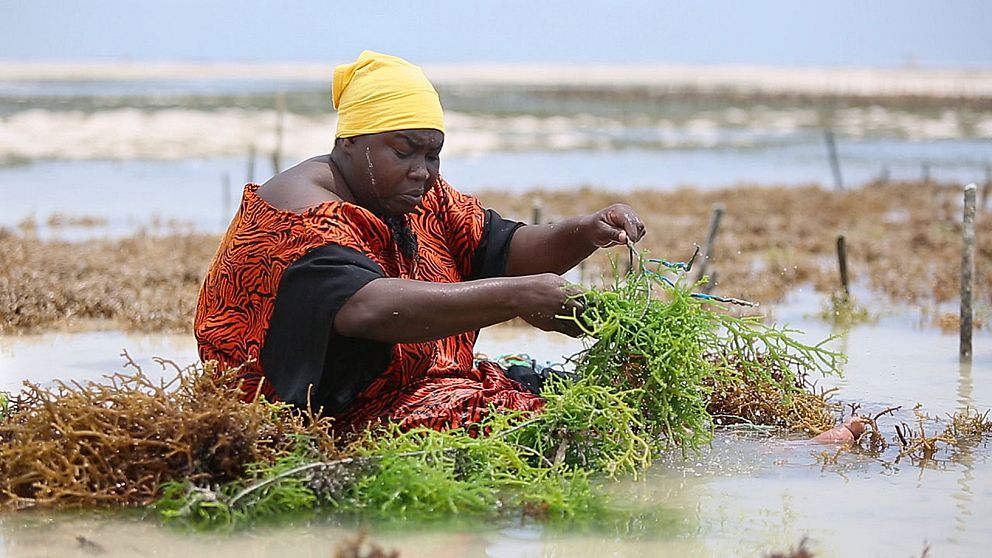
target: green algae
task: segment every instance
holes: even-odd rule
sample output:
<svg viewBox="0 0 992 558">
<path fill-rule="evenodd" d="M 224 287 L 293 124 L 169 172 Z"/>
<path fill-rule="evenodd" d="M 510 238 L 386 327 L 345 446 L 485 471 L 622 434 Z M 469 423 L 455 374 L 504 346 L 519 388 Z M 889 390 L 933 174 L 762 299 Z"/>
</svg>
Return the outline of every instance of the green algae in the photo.
<svg viewBox="0 0 992 558">
<path fill-rule="evenodd" d="M 325 460 L 302 437 L 296 451 L 274 462 L 251 464 L 243 478 L 218 486 L 198 486 L 189 482 L 168 484 L 155 506 L 165 518 L 197 527 L 233 526 L 303 511 L 349 514 L 389 521 L 425 521 L 464 518 L 608 523 L 620 515 L 643 513 L 615 505 L 596 484 L 607 478 L 639 474 L 662 452 L 677 448 L 686 453 L 711 440 L 714 423 L 710 410 L 714 386 L 774 385 L 786 410 L 791 396 L 802 393 L 802 377 L 810 371 L 834 372 L 842 356 L 819 345 L 809 346 L 795 340 L 795 330 L 762 324 L 759 318 L 730 316 L 723 307 L 696 299 L 681 282 L 666 282 L 642 270 L 619 279 L 610 289 L 586 291 L 582 296 L 586 310 L 581 316 L 571 316 L 593 341 L 590 347 L 572 358 L 579 381 L 550 381 L 542 393 L 547 403 L 539 416 L 493 409 L 479 424 L 443 431 L 387 424 L 369 428 L 352 440 L 343 459 Z"/>
</svg>

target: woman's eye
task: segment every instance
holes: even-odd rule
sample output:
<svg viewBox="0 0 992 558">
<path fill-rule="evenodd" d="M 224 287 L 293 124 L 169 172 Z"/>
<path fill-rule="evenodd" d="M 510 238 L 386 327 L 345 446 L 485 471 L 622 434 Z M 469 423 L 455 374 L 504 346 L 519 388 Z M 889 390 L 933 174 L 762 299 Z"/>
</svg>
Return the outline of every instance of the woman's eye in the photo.
<svg viewBox="0 0 992 558">
<path fill-rule="evenodd" d="M 396 149 L 394 149 L 394 151 L 398 157 L 402 158 L 406 158 L 410 157 L 413 153 L 406 152 Z"/>
</svg>

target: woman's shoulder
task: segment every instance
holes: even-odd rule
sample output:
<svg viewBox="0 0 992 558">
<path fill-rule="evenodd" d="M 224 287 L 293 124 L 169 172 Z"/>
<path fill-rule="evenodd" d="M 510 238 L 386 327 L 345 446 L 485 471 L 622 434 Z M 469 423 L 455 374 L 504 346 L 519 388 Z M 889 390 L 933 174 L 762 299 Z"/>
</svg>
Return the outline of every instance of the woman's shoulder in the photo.
<svg viewBox="0 0 992 558">
<path fill-rule="evenodd" d="M 340 202 L 341 198 L 334 192 L 334 177 L 329 167 L 329 155 L 323 155 L 309 159 L 275 175 L 255 190 L 258 197 L 277 210 L 303 213 L 317 206 L 331 202 Z"/>
</svg>

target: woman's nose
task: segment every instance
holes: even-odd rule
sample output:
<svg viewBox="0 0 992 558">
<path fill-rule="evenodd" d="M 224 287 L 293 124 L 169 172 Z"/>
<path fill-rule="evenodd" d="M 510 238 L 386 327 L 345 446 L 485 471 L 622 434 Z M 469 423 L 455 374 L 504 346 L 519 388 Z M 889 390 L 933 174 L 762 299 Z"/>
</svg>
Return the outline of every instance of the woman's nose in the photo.
<svg viewBox="0 0 992 558">
<path fill-rule="evenodd" d="M 430 174 L 427 168 L 426 164 L 414 164 L 410 169 L 408 175 L 412 179 L 420 181 L 425 181 L 429 178 Z"/>
</svg>

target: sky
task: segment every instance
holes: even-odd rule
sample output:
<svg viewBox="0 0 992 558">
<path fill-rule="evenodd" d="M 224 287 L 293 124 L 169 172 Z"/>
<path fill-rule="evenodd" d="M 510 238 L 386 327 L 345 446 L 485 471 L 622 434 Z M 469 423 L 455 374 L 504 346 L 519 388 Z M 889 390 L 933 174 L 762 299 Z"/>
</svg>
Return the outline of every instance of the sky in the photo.
<svg viewBox="0 0 992 558">
<path fill-rule="evenodd" d="M 992 2 L 953 0 L 756 0 L 718 1 L 498 0 L 341 1 L 297 0 L 266 1 L 164 0 L 0 0 L 4 16 L 0 24 L 0 60 L 193 61 L 348 61 L 367 48 L 405 57 L 419 63 L 529 63 L 839 65 L 856 66 L 992 67 Z"/>
</svg>

